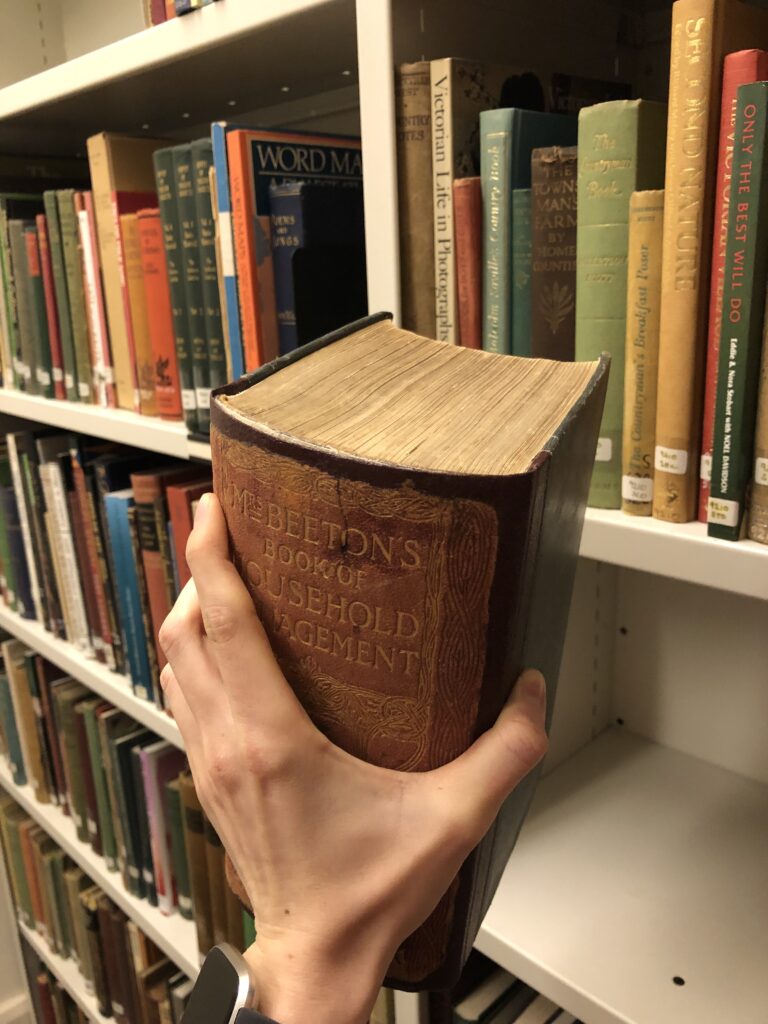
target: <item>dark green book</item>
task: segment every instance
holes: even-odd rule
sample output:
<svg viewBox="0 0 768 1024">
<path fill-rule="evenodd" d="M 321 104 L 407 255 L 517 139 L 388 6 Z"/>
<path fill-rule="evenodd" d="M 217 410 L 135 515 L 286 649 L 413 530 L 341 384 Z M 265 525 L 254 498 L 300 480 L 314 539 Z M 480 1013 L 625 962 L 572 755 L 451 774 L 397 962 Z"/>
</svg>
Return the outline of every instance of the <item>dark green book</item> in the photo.
<svg viewBox="0 0 768 1024">
<path fill-rule="evenodd" d="M 512 253 L 512 354 L 519 356 L 531 356 L 531 290 L 532 268 L 532 197 L 531 189 L 513 189 L 511 203 L 513 220 L 511 233 Z"/>
<path fill-rule="evenodd" d="M 210 136 L 191 143 L 191 150 L 203 299 L 209 380 L 210 389 L 221 387 L 227 380 L 227 373 L 216 254 L 215 229 L 212 207 L 210 173 L 213 162 L 212 142 Z M 208 411 L 209 401 L 206 395 L 205 410 Z"/>
<path fill-rule="evenodd" d="M 177 206 L 174 164 L 174 146 L 154 151 L 153 157 L 160 215 L 167 266 L 175 336 L 176 353 L 180 379 L 182 404 L 187 429 L 196 433 L 198 428 L 196 395 L 194 382 L 192 344 L 184 283 L 180 219 Z"/>
<path fill-rule="evenodd" d="M 0 831 L 2 835 L 17 914 L 28 927 L 35 929 L 35 921 L 22 851 L 19 829 L 19 825 L 28 820 L 29 816 L 23 810 L 12 798 L 0 792 Z"/>
<path fill-rule="evenodd" d="M 0 676 L 0 721 L 5 742 L 13 780 L 16 785 L 25 785 L 27 781 L 18 728 L 15 717 L 8 676 L 3 672 Z"/>
<path fill-rule="evenodd" d="M 708 535 L 734 541 L 740 539 L 748 500 L 747 490 L 752 474 L 753 456 L 768 263 L 768 163 L 766 121 L 768 114 L 768 82 L 757 82 L 738 88 L 734 129 L 734 145 L 724 273 L 723 314 L 721 326 L 715 411 L 713 456 L 708 513 Z"/>
<path fill-rule="evenodd" d="M 45 784 L 54 805 L 59 805 L 59 795 L 50 740 L 44 716 L 37 670 L 37 660 L 40 656 L 35 651 L 27 651 L 24 655 L 24 665 L 35 718 L 35 724 L 38 741 Z"/>
<path fill-rule="evenodd" d="M 43 195 L 47 224 L 60 336 L 61 340 L 65 390 L 68 401 L 79 401 L 77 369 L 65 264 L 56 191 L 48 190 Z"/>
<path fill-rule="evenodd" d="M 20 350 L 20 340 L 18 326 L 17 302 L 15 282 L 11 257 L 7 211 L 0 208 L 0 269 L 6 314 L 7 346 L 12 365 L 9 369 L 12 373 L 11 382 L 15 388 L 20 390 L 22 386 L 19 370 Z"/>
<path fill-rule="evenodd" d="M 70 812 L 75 825 L 78 839 L 85 843 L 89 843 L 85 787 L 77 740 L 74 705 L 90 695 L 88 689 L 80 683 L 72 681 L 51 689 L 51 694 L 55 710 L 64 763 L 64 770 L 68 785 Z"/>
<path fill-rule="evenodd" d="M 132 766 L 131 751 L 134 746 L 144 741 L 148 742 L 156 738 L 149 730 L 139 728 L 112 741 L 110 754 L 113 762 L 113 774 L 118 804 L 118 812 L 122 820 L 125 848 L 125 860 L 123 876 L 127 888 L 135 896 L 142 897 L 146 894 L 141 869 L 140 830 L 138 816 L 138 810 Z"/>
<path fill-rule="evenodd" d="M 77 391 L 81 401 L 93 403 L 93 378 L 90 355 L 88 321 L 81 251 L 76 211 L 74 205 L 75 189 L 64 189 L 56 192 L 65 272 L 75 361 Z"/>
<path fill-rule="evenodd" d="M 190 890 L 189 873 L 184 837 L 181 798 L 178 778 L 167 783 L 165 787 L 166 806 L 171 837 L 171 855 L 173 874 L 179 911 L 182 916 L 187 919 L 193 919 L 193 910 Z"/>
<path fill-rule="evenodd" d="M 35 381 L 37 393 L 44 397 L 53 398 L 55 393 L 52 369 L 52 360 L 48 327 L 46 304 L 37 229 L 34 223 L 25 227 L 24 234 L 27 279 L 28 283 L 35 359 Z"/>
<path fill-rule="evenodd" d="M 97 710 L 108 707 L 107 703 L 98 698 L 94 698 L 80 704 L 84 718 L 92 772 L 96 796 L 99 832 L 101 839 L 102 854 L 106 862 L 108 870 L 116 870 L 118 865 L 117 858 L 117 849 L 113 825 L 113 814 L 110 800 L 106 773 L 97 720 Z"/>
<path fill-rule="evenodd" d="M 30 222 L 10 220 L 8 225 L 11 261 L 15 283 L 19 341 L 19 360 L 17 370 L 22 389 L 33 394 L 37 394 L 37 384 L 35 370 L 35 348 L 34 317 L 32 308 L 26 250 L 25 233 L 30 226 Z"/>
</svg>

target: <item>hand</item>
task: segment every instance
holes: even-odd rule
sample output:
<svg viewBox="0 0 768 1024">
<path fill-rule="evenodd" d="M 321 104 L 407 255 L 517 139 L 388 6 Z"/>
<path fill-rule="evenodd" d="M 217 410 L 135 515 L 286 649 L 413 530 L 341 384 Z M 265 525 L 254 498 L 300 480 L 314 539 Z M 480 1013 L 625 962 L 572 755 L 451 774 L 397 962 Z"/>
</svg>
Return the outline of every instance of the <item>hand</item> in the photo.
<svg viewBox="0 0 768 1024">
<path fill-rule="evenodd" d="M 366 764 L 333 745 L 310 721 L 278 666 L 248 592 L 230 559 L 224 515 L 216 498 L 210 493 L 201 500 L 186 555 L 193 576 L 161 629 L 160 641 L 169 661 L 161 676 L 166 702 L 182 733 L 200 800 L 230 856 L 256 914 L 257 940 L 245 953 L 257 984 L 260 1011 L 285 1024 L 366 1022 L 389 963 L 401 942 L 427 918 L 465 860 L 491 825 L 504 799 L 545 754 L 545 684 L 539 672 L 524 672 L 495 725 L 455 761 L 427 773 L 403 773 Z"/>
</svg>

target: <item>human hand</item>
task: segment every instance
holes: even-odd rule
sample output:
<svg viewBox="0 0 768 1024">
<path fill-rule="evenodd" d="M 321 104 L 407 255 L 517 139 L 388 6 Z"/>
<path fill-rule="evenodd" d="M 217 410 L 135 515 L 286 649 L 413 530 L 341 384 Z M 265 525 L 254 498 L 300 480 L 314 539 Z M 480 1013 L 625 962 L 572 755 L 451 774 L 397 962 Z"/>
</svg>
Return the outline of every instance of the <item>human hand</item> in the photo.
<svg viewBox="0 0 768 1024">
<path fill-rule="evenodd" d="M 545 683 L 537 671 L 524 672 L 495 725 L 454 761 L 430 772 L 399 772 L 370 765 L 337 748 L 312 724 L 280 670 L 246 588 L 230 559 L 225 519 L 217 499 L 211 493 L 201 499 L 186 553 L 192 576 L 160 631 L 160 641 L 169 661 L 161 676 L 166 702 L 182 733 L 199 798 L 236 868 L 257 920 L 257 940 L 245 954 L 256 982 L 260 1011 L 284 1024 L 366 1022 L 382 980 L 398 946 L 430 915 L 465 859 L 490 827 L 504 799 L 545 754 Z"/>
</svg>

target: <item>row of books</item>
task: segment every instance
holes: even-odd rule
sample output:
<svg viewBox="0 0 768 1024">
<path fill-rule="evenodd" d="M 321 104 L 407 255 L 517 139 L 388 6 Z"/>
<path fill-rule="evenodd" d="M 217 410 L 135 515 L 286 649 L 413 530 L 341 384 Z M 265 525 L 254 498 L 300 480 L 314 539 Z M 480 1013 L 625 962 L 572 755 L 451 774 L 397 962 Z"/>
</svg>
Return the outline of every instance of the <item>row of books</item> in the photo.
<svg viewBox="0 0 768 1024">
<path fill-rule="evenodd" d="M 677 0 L 673 6 L 669 120 L 664 104 L 625 98 L 580 105 L 578 117 L 562 116 L 544 93 L 512 96 L 520 102 L 508 105 L 521 72 L 449 59 L 402 66 L 398 81 L 400 215 L 404 325 L 425 334 L 491 351 L 563 359 L 586 359 L 608 350 L 613 361 L 589 504 L 681 523 L 699 516 L 713 536 L 768 542 L 768 388 L 765 355 L 760 370 L 765 280 L 764 89 L 754 84 L 768 76 L 765 51 L 750 48 L 768 43 L 767 13 L 735 0 Z M 694 105 L 700 114 L 693 154 L 684 111 Z M 744 181 L 731 168 L 758 154 Z M 696 26 L 694 57 L 686 27 Z"/>
<path fill-rule="evenodd" d="M 225 883 L 223 846 L 201 809 L 183 752 L 60 671 L 17 640 L 6 639 L 1 646 L 4 672 L 0 677 L 0 748 L 16 785 L 29 785 L 38 801 L 58 807 L 74 823 L 78 839 L 103 858 L 107 870 L 120 872 L 126 890 L 167 914 L 177 913 L 195 921 L 201 952 L 220 940 L 240 946 L 253 934 L 253 923 Z"/>
<path fill-rule="evenodd" d="M 91 187 L 48 189 L 40 193 L 0 193 L 0 353 L 4 385 L 45 397 L 87 402 L 185 421 L 190 432 L 208 434 L 210 390 L 366 312 L 364 241 L 360 140 L 246 129 L 221 122 L 212 125 L 212 136 L 173 146 L 165 140 L 100 133 L 87 141 Z"/>
<path fill-rule="evenodd" d="M 185 15 L 213 3 L 218 0 L 143 0 L 145 25 L 149 27 L 163 23 L 176 17 Z"/>
<path fill-rule="evenodd" d="M 198 499 L 212 486 L 209 466 L 175 462 L 160 456 L 86 438 L 52 432 L 23 431 L 7 435 L 0 454 L 0 595 L 11 611 L 36 620 L 57 637 L 128 677 L 136 695 L 163 707 L 159 673 L 165 661 L 156 635 L 189 574 L 184 553 Z"/>
<path fill-rule="evenodd" d="M 82 975 L 85 992 L 95 996 L 101 1014 L 113 1017 L 118 1024 L 160 1024 L 164 1021 L 178 1024 L 193 983 L 90 878 L 9 795 L 0 795 L 0 829 L 18 919 L 42 938 L 56 955 L 74 962 Z M 43 1024 L 57 1021 L 58 985 L 47 978 L 37 986 Z"/>
<path fill-rule="evenodd" d="M 89 1018 L 71 997 L 62 984 L 37 956 L 25 940 L 22 945 L 29 984 L 35 1021 L 39 1024 L 88 1024 Z"/>
</svg>

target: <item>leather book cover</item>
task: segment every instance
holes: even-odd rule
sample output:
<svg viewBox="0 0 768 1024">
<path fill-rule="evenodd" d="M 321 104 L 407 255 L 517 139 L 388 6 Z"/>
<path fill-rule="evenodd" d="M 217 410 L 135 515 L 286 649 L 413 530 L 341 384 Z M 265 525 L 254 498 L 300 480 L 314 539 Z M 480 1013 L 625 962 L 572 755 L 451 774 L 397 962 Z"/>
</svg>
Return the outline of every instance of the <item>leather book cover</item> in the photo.
<svg viewBox="0 0 768 1024">
<path fill-rule="evenodd" d="M 186 544 L 192 529 L 194 518 L 192 508 L 194 502 L 212 489 L 212 478 L 207 474 L 202 480 L 170 486 L 166 489 L 166 498 L 170 523 L 172 528 L 180 590 L 192 577 L 186 561 Z"/>
<path fill-rule="evenodd" d="M 577 147 L 555 147 L 536 148 L 532 155 L 532 245 L 530 354 L 535 357 L 574 360 L 576 263 L 577 187 Z"/>
<path fill-rule="evenodd" d="M 121 979 L 118 966 L 116 945 L 112 933 L 111 910 L 113 906 L 111 900 L 103 893 L 98 899 L 96 906 L 96 913 L 98 921 L 98 931 L 103 961 L 103 966 L 111 1013 L 117 1024 L 129 1024 L 125 1009 L 125 1004 L 121 988 Z"/>
<path fill-rule="evenodd" d="M 83 781 L 85 820 L 89 843 L 96 854 L 101 856 L 103 852 L 100 830 L 96 791 L 90 748 L 88 742 L 85 720 L 85 704 L 93 703 L 93 699 L 77 702 L 73 708 L 73 718 L 79 766 Z"/>
<path fill-rule="evenodd" d="M 142 264 L 138 226 L 138 215 L 134 213 L 120 215 L 120 222 L 123 241 L 126 281 L 131 314 L 135 349 L 135 365 L 139 395 L 140 412 L 144 415 L 154 416 L 158 413 L 155 389 L 155 371 Z"/>
<path fill-rule="evenodd" d="M 140 1006 L 139 995 L 131 957 L 127 927 L 127 916 L 117 905 L 111 904 L 109 912 L 112 938 L 114 945 L 119 989 L 122 1000 L 124 1015 L 129 1024 L 140 1019 Z"/>
<path fill-rule="evenodd" d="M 154 384 L 158 413 L 163 418 L 180 419 L 182 415 L 180 387 L 173 319 L 166 261 L 163 245 L 162 227 L 158 209 L 144 209 L 137 213 L 142 270 L 154 372 Z"/>
<path fill-rule="evenodd" d="M 456 258 L 457 297 L 460 343 L 467 348 L 482 349 L 482 205 L 481 182 L 478 176 L 455 179 L 453 193 Z M 420 333 L 429 336 L 429 332 L 413 327 Z M 408 326 L 404 318 L 403 325 Z"/>
<path fill-rule="evenodd" d="M 215 394 L 212 405 L 213 482 L 226 516 L 235 562 L 249 589 L 281 666 L 313 720 L 337 745 L 371 762 L 399 770 L 425 770 L 455 758 L 494 722 L 523 666 L 536 666 L 546 675 L 551 715 L 592 463 L 605 391 L 607 359 L 578 365 L 497 357 L 505 373 L 551 372 L 574 382 L 569 413 L 524 455 L 521 472 L 438 472 L 423 463 L 401 463 L 379 450 L 375 457 L 347 454 L 328 444 L 305 441 L 285 429 L 261 428 L 231 404 L 251 389 L 257 403 L 258 386 L 285 369 L 300 392 L 306 395 L 306 372 L 325 381 L 330 358 L 343 376 L 349 358 L 364 358 L 389 343 L 405 365 L 419 346 L 443 367 L 447 358 L 490 368 L 488 354 L 456 349 L 398 330 L 381 313 L 315 341 Z M 401 947 L 390 968 L 387 984 L 404 989 L 433 989 L 452 985 L 466 959 L 521 826 L 539 775 L 535 770 L 506 803 L 494 827 L 467 860 L 435 912 Z M 454 410 L 449 405 L 434 426 L 438 436 Z M 298 415 L 301 398 L 289 408 Z"/>
<path fill-rule="evenodd" d="M 100 934 L 98 910 L 98 902 L 103 895 L 102 891 L 96 884 L 80 893 L 80 911 L 83 917 L 90 962 L 92 967 L 94 992 L 98 1005 L 99 1012 L 106 1017 L 111 1016 L 111 1005 L 103 946 L 103 938 Z"/>
</svg>

